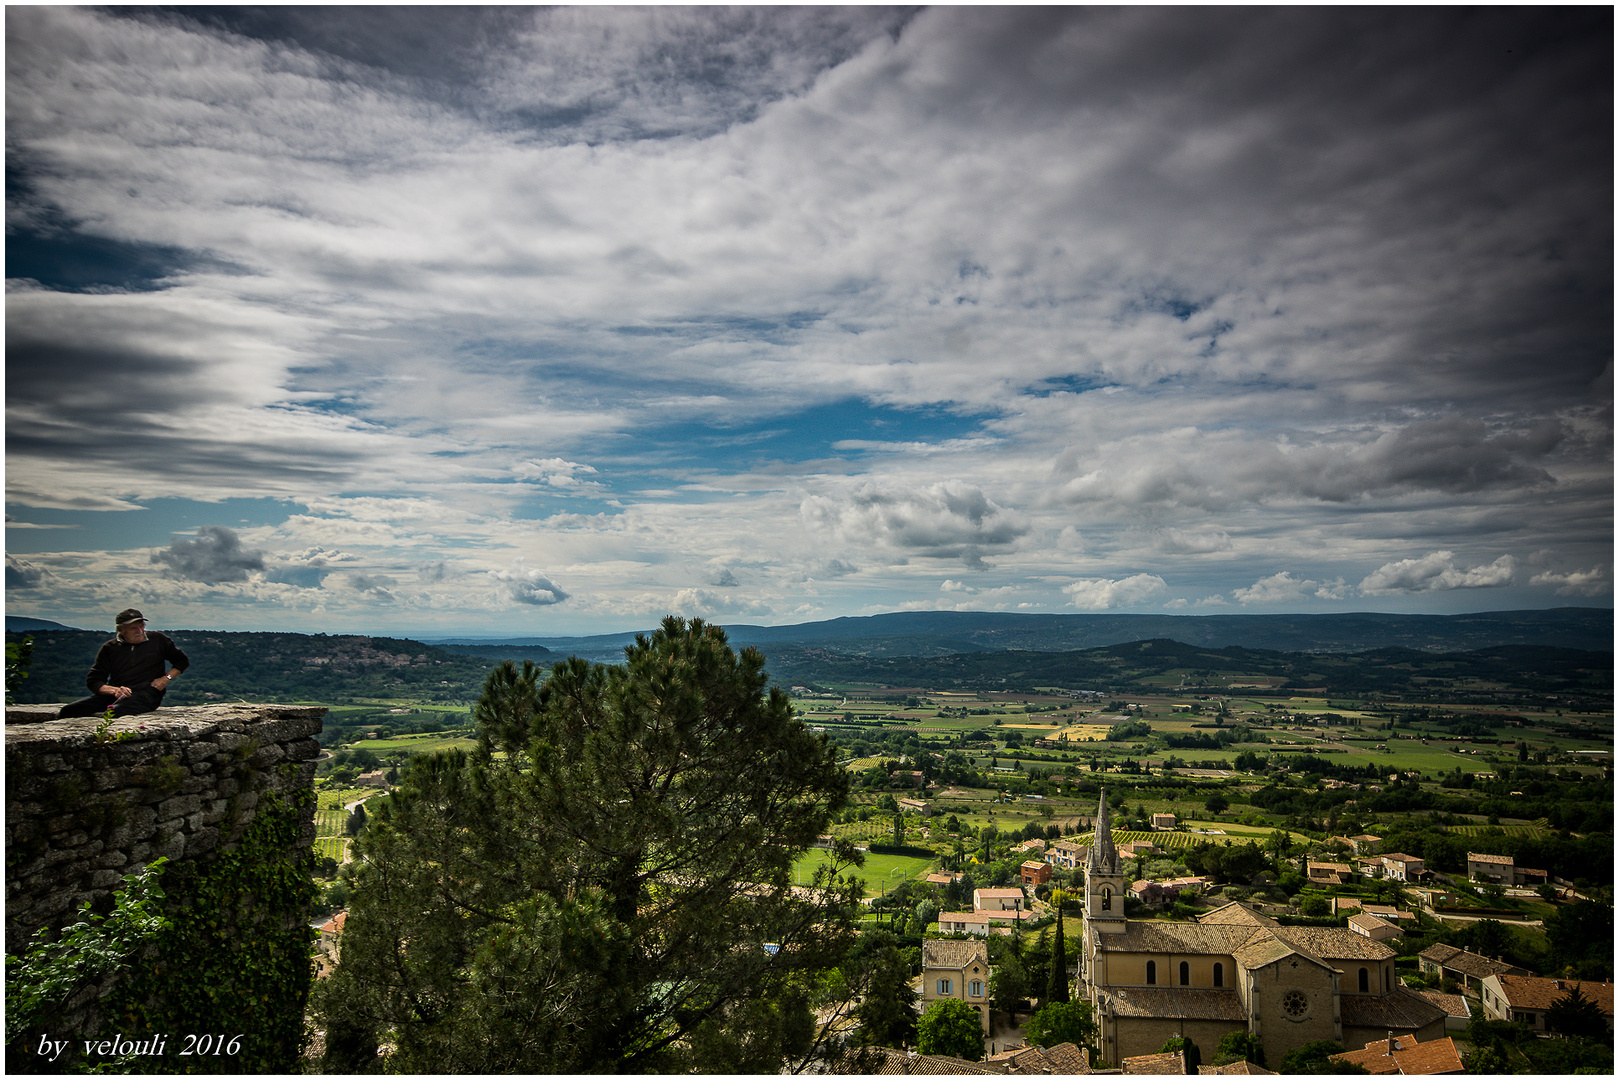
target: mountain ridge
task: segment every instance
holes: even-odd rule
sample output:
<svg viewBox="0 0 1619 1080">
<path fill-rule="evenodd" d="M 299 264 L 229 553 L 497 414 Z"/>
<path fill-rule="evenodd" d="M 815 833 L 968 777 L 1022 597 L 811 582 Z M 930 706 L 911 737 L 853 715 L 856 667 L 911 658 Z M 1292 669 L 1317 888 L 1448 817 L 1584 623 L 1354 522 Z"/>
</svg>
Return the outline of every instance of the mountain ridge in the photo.
<svg viewBox="0 0 1619 1080">
<path fill-rule="evenodd" d="M 1442 615 L 1384 613 L 1160 615 L 1095 613 L 1055 614 L 989 612 L 897 612 L 777 626 L 721 623 L 734 646 L 829 645 L 836 643 L 861 656 L 935 656 L 1011 649 L 1048 652 L 1069 651 L 1162 637 L 1212 649 L 1233 646 L 1293 652 L 1351 652 L 1396 645 L 1431 652 L 1464 651 L 1503 645 L 1546 645 L 1594 651 L 1613 651 L 1613 609 L 1571 607 Z M 552 652 L 601 659 L 634 642 L 635 632 L 573 637 L 526 635 L 503 640 L 439 637 L 423 639 L 443 649 L 460 645 L 545 647 Z"/>
</svg>

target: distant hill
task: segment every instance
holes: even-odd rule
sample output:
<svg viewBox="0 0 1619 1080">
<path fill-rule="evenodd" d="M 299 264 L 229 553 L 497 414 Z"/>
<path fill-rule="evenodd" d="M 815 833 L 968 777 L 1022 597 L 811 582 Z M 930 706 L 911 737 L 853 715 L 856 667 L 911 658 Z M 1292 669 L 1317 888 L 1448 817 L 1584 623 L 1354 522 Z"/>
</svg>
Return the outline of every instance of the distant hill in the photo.
<svg viewBox="0 0 1619 1080">
<path fill-rule="evenodd" d="M 357 701 L 469 702 L 477 697 L 494 660 L 452 654 L 420 642 L 392 638 L 349 635 L 172 630 L 164 630 L 188 656 L 192 666 L 165 699 L 169 705 L 201 704 L 213 701 L 280 702 L 314 701 L 331 705 Z M 28 630 L 35 642 L 28 676 L 14 692 L 17 703 L 67 702 L 86 696 L 85 676 L 99 646 L 111 636 L 108 631 Z M 20 636 L 8 629 L 8 639 Z"/>
<path fill-rule="evenodd" d="M 1073 650 L 986 647 L 981 635 L 998 632 L 1009 638 L 1031 632 L 1031 626 L 963 623 L 957 636 L 914 634 L 834 637 L 821 643 L 761 642 L 772 678 L 780 684 L 859 684 L 893 687 L 1023 690 L 1046 686 L 1119 692 L 1206 689 L 1254 694 L 1306 689 L 1344 695 L 1388 694 L 1415 700 L 1501 700 L 1528 693 L 1557 697 L 1562 704 L 1582 709 L 1587 702 L 1612 708 L 1613 652 L 1514 642 L 1476 648 L 1421 649 L 1389 644 L 1389 630 L 1375 648 L 1331 652 L 1206 645 L 1159 638 Z M 194 664 L 167 699 L 174 705 L 214 700 L 353 702 L 413 701 L 469 704 L 478 696 L 488 672 L 501 659 L 532 659 L 546 664 L 570 653 L 531 644 L 432 645 L 406 639 L 345 635 L 169 630 Z M 107 632 L 36 628 L 30 675 L 15 691 L 19 703 L 60 702 L 83 697 L 85 672 Z M 622 662 L 621 635 L 599 640 L 609 662 Z M 808 625 L 842 632 L 871 626 L 862 619 Z M 1497 633 L 1512 633 L 1512 618 L 1498 618 Z M 749 645 L 747 628 L 741 626 L 732 641 Z M 908 643 L 917 651 L 896 655 L 885 651 Z M 1453 634 L 1482 634 L 1477 624 Z M 803 633 L 806 627 L 767 629 Z"/>
<path fill-rule="evenodd" d="M 1241 647 L 1289 652 L 1354 652 L 1391 646 L 1435 652 L 1467 651 L 1506 645 L 1533 645 L 1612 652 L 1615 614 L 1608 608 L 1562 608 L 1445 615 L 1410 615 L 1386 613 L 1235 615 L 1046 614 L 979 612 L 904 612 L 780 626 L 733 624 L 724 626 L 734 646 L 756 645 L 768 655 L 781 646 L 826 647 L 845 654 L 868 656 L 937 656 L 1007 650 L 1062 652 L 1161 638 L 1209 648 Z M 555 653 L 618 663 L 634 632 L 588 637 L 530 637 L 508 641 L 459 639 L 483 648 L 501 645 L 541 645 Z M 441 640 L 439 647 L 462 652 L 462 646 Z"/>
<path fill-rule="evenodd" d="M 1539 702 L 1551 697 L 1574 710 L 1612 708 L 1613 653 L 1540 646 L 1514 645 L 1441 653 L 1393 647 L 1352 653 L 1283 652 L 1231 646 L 1215 649 L 1159 638 L 1068 652 L 998 651 L 923 657 L 856 656 L 821 648 L 782 646 L 769 653 L 769 671 L 780 684 L 863 685 L 897 690 L 938 689 L 1032 691 L 1043 686 L 1119 693 L 1172 691 L 1287 696 L 1304 691 L 1354 697 L 1385 695 L 1413 701 L 1431 700 L 1499 704 L 1534 694 Z"/>
<path fill-rule="evenodd" d="M 67 630 L 80 629 L 52 621 L 19 616 L 13 616 L 7 615 L 5 619 L 5 628 L 7 632 L 26 632 L 36 630 Z"/>
</svg>

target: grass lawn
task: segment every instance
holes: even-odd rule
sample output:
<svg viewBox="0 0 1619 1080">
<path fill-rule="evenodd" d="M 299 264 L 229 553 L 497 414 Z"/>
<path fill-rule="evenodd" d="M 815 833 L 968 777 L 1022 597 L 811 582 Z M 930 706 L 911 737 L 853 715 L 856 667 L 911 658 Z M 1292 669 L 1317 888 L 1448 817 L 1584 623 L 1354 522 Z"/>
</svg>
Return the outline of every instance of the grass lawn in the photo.
<svg viewBox="0 0 1619 1080">
<path fill-rule="evenodd" d="M 876 895 L 903 881 L 925 876 L 935 860 L 919 857 L 867 853 L 865 865 L 855 870 L 853 875 L 865 881 L 867 895 Z M 813 847 L 795 865 L 795 878 L 807 884 L 815 870 L 829 861 L 831 852 Z"/>
</svg>

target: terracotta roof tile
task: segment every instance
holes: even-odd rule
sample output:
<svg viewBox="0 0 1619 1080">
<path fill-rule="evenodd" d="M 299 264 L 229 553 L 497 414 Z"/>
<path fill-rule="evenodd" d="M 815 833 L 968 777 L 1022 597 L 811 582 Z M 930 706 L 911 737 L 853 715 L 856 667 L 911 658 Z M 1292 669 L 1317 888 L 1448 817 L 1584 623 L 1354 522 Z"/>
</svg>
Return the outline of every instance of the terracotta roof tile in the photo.
<svg viewBox="0 0 1619 1080">
<path fill-rule="evenodd" d="M 1235 901 L 1233 901 L 1199 917 L 1198 922 L 1203 925 L 1226 925 L 1277 926 L 1276 920 L 1260 914 Z"/>
<path fill-rule="evenodd" d="M 1124 1058 L 1121 1063 L 1124 1075 L 1185 1075 L 1185 1065 L 1183 1053 L 1179 1051 Z"/>
<path fill-rule="evenodd" d="M 1053 1072 L 1071 1074 L 1085 1074 L 1091 1071 L 1086 1051 L 1073 1043 L 1068 1042 L 1044 1049 L 1046 1059 L 1053 1067 Z"/>
<path fill-rule="evenodd" d="M 1435 1039 L 1425 1043 L 1418 1043 L 1414 1036 L 1395 1036 L 1391 1053 L 1389 1039 L 1378 1039 L 1359 1050 L 1333 1055 L 1332 1060 L 1355 1064 L 1374 1074 L 1432 1075 L 1463 1072 L 1463 1064 L 1451 1038 Z"/>
<path fill-rule="evenodd" d="M 860 1051 L 851 1050 L 829 1067 L 828 1072 L 837 1075 L 998 1075 L 1004 1071 L 999 1067 L 981 1062 L 970 1062 L 952 1057 L 920 1055 L 902 1050 L 878 1047 L 867 1047 Z"/>
<path fill-rule="evenodd" d="M 1198 1075 L 1279 1075 L 1279 1074 L 1247 1061 L 1243 1060 L 1220 1066 L 1198 1066 Z"/>
<path fill-rule="evenodd" d="M 1452 946 L 1435 944 L 1417 954 L 1422 958 L 1472 977 L 1481 979 L 1491 974 L 1506 975 L 1528 975 L 1527 970 L 1491 959 L 1485 956 L 1456 948 Z"/>
<path fill-rule="evenodd" d="M 1452 1038 L 1447 1037 L 1415 1045 L 1408 1050 L 1403 1049 L 1395 1054 L 1395 1060 L 1404 1075 L 1427 1075 L 1461 1073 L 1465 1069 Z"/>
<path fill-rule="evenodd" d="M 1458 994 L 1449 994 L 1434 990 L 1415 990 L 1416 993 L 1452 1017 L 1467 1018 L 1471 1017 L 1471 1010 L 1466 998 Z"/>
<path fill-rule="evenodd" d="M 1510 1005 L 1516 1008 L 1543 1010 L 1550 1008 L 1553 1003 L 1568 995 L 1570 988 L 1578 986 L 1583 996 L 1594 1001 L 1603 1012 L 1610 1017 L 1614 1015 L 1613 999 L 1614 983 L 1608 982 L 1565 980 L 1503 974 L 1498 976 L 1505 998 Z"/>
<path fill-rule="evenodd" d="M 1086 1053 L 1073 1043 L 1062 1043 L 1049 1048 L 1027 1047 L 1006 1051 L 991 1056 L 988 1060 L 990 1064 L 1003 1066 L 1007 1072 L 1020 1075 L 1089 1074 L 1091 1070 Z"/>
<path fill-rule="evenodd" d="M 952 1075 L 975 1074 L 1001 1074 L 1002 1070 L 998 1067 L 979 1062 L 969 1062 L 963 1059 L 944 1056 L 917 1055 L 909 1061 L 909 1075 Z"/>
<path fill-rule="evenodd" d="M 1232 955 L 1237 964 L 1244 968 L 1251 970 L 1266 966 L 1295 953 L 1294 949 L 1284 941 L 1270 934 L 1256 934 L 1253 938 L 1234 951 Z"/>
<path fill-rule="evenodd" d="M 1403 986 L 1397 986 L 1386 995 L 1343 994 L 1339 996 L 1341 1020 L 1344 1027 L 1363 1027 L 1415 1031 L 1444 1018 L 1445 1013 L 1439 1006 Z"/>
<path fill-rule="evenodd" d="M 1273 933 L 1300 951 L 1329 960 L 1383 960 L 1396 956 L 1395 950 L 1345 928 L 1307 927 L 1277 927 Z"/>
<path fill-rule="evenodd" d="M 1259 930 L 1251 925 L 1230 925 L 1129 920 L 1124 933 L 1103 934 L 1093 926 L 1092 936 L 1104 947 L 1112 951 L 1162 953 L 1173 952 L 1209 955 L 1220 954 L 1230 955 Z"/>
<path fill-rule="evenodd" d="M 923 941 L 923 963 L 925 968 L 945 968 L 958 969 L 965 968 L 975 962 L 988 966 L 988 950 L 986 942 L 936 939 Z"/>
<path fill-rule="evenodd" d="M 1173 987 L 1110 987 L 1103 992 L 1109 997 L 1117 1016 L 1172 1017 L 1192 1019 L 1245 1022 L 1247 1017 L 1236 989 L 1216 989 Z"/>
</svg>

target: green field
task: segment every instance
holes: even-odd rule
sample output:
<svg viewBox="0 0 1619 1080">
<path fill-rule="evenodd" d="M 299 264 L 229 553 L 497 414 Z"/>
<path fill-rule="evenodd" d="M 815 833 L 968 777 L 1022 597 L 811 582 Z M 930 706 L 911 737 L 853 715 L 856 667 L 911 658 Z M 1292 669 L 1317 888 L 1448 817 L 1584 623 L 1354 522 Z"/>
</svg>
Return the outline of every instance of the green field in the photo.
<svg viewBox="0 0 1619 1080">
<path fill-rule="evenodd" d="M 474 749 L 477 741 L 470 738 L 434 732 L 430 733 L 392 736 L 388 738 L 364 739 L 352 744 L 353 749 L 364 748 L 379 756 L 401 752 L 411 754 L 432 752 L 449 748 Z"/>
<path fill-rule="evenodd" d="M 925 876 L 935 860 L 918 857 L 867 853 L 864 866 L 854 871 L 854 876 L 864 881 L 868 896 L 876 895 L 903 881 Z M 827 863 L 831 856 L 825 849 L 813 848 L 806 852 L 795 865 L 795 879 L 803 883 L 808 883 L 816 869 Z"/>
</svg>

